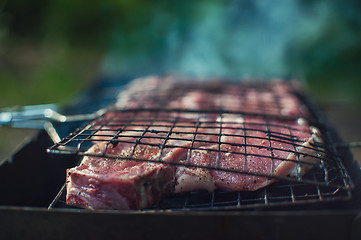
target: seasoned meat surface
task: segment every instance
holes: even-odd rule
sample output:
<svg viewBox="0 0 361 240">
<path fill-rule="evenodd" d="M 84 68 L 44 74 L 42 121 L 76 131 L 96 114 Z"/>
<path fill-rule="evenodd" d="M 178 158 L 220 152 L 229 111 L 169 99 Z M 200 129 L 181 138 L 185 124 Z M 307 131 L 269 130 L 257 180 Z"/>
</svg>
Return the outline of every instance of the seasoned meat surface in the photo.
<svg viewBox="0 0 361 240">
<path fill-rule="evenodd" d="M 67 204 L 90 209 L 141 209 L 156 203 L 165 194 L 171 192 L 173 188 L 173 179 L 174 171 L 173 167 L 163 164 L 157 164 L 149 162 L 135 161 L 97 157 L 84 157 L 80 166 L 67 170 Z M 126 156 L 131 151 L 131 147 L 120 145 L 116 147 L 109 145 L 106 149 L 105 154 L 111 154 L 115 153 Z M 143 157 L 152 158 L 157 151 L 151 147 L 144 147 L 139 151 L 135 151 L 134 156 L 136 157 L 139 153 Z M 104 143 L 93 145 L 93 147 L 87 152 L 90 154 L 96 154 L 104 150 Z M 173 152 L 173 156 L 177 154 L 177 152 Z"/>
<path fill-rule="evenodd" d="M 308 125 L 301 125 L 296 122 L 285 121 L 283 124 L 270 122 L 266 124 L 260 123 L 259 119 L 247 119 L 244 125 L 246 130 L 240 127 L 237 129 L 237 124 L 223 124 L 224 129 L 220 144 L 204 146 L 196 150 L 192 150 L 192 155 L 188 161 L 194 165 L 207 166 L 237 171 L 250 174 L 241 174 L 228 171 L 222 171 L 211 169 L 206 169 L 182 167 L 177 168 L 176 175 L 176 184 L 175 191 L 178 192 L 202 190 L 212 191 L 216 189 L 235 191 L 254 191 L 266 186 L 275 181 L 277 179 L 268 177 L 282 177 L 291 176 L 298 177 L 302 175 L 315 164 L 319 163 L 319 159 L 312 157 L 317 155 L 316 150 L 311 144 L 322 141 L 321 140 L 318 132 L 310 132 Z"/>
</svg>

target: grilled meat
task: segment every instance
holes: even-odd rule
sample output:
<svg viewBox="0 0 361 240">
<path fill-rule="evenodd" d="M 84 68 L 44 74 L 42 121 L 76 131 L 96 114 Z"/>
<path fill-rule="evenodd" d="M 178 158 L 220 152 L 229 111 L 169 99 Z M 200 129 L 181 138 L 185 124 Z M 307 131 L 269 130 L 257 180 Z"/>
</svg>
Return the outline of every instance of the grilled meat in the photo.
<svg viewBox="0 0 361 240">
<path fill-rule="evenodd" d="M 79 207 L 91 209 L 139 209 L 147 207 L 157 202 L 164 194 L 172 191 L 173 187 L 173 179 L 174 171 L 172 167 L 164 164 L 157 164 L 149 162 L 131 161 L 107 158 L 86 156 L 83 160 L 80 166 L 67 170 L 67 196 L 66 200 L 67 204 Z M 128 155 L 132 148 L 126 145 L 120 145 L 116 147 L 109 145 L 106 149 L 105 154 L 111 154 Z M 135 151 L 134 156 L 136 157 L 139 153 L 143 157 L 153 158 L 155 152 L 153 147 L 143 147 L 140 151 Z M 88 152 L 88 154 L 98 154 L 105 149 L 105 143 L 101 143 L 93 146 Z"/>
<path fill-rule="evenodd" d="M 182 81 L 172 78 L 168 78 L 148 77 L 148 78 L 136 80 L 127 90 L 119 95 L 119 99 L 116 104 L 117 108 L 134 109 L 140 108 L 145 109 L 155 108 L 170 109 L 210 110 L 233 111 L 240 111 L 250 113 L 275 115 L 284 116 L 302 116 L 306 117 L 310 114 L 295 94 L 300 88 L 295 81 L 287 83 L 277 80 L 262 84 L 246 82 L 242 84 L 230 82 L 226 84 L 221 81 Z"/>
<path fill-rule="evenodd" d="M 164 196 L 177 192 L 206 190 L 210 192 L 219 189 L 230 191 L 253 191 L 269 185 L 277 179 L 288 176 L 300 179 L 304 173 L 314 165 L 319 163 L 321 137 L 317 129 L 310 127 L 305 120 L 296 117 L 309 116 L 308 112 L 293 93 L 294 87 L 278 82 L 262 87 L 213 82 L 206 85 L 198 83 L 185 83 L 181 85 L 176 81 L 157 78 L 150 78 L 142 82 L 137 80 L 119 99 L 114 111 L 110 111 L 89 125 L 86 131 L 91 133 L 94 144 L 86 153 L 80 165 L 67 171 L 67 204 L 79 207 L 93 209 L 139 209 L 148 207 L 157 202 Z M 295 116 L 292 121 L 281 116 Z M 145 85 L 150 87 L 144 90 Z"/>
</svg>

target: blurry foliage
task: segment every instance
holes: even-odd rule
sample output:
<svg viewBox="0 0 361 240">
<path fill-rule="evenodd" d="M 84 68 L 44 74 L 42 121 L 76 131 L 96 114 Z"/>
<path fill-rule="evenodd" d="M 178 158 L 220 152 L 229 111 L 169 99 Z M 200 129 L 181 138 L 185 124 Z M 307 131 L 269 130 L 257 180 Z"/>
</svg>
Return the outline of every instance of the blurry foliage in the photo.
<svg viewBox="0 0 361 240">
<path fill-rule="evenodd" d="M 44 103 L 63 102 L 83 89 L 96 77 L 100 60 L 105 44 L 101 38 L 106 29 L 94 24 L 100 16 L 92 15 L 96 10 L 96 6 L 89 4 L 94 7 L 83 14 L 78 14 L 79 10 L 85 8 L 76 1 L 63 1 L 64 5 L 59 1 L 27 1 L 18 0 L 7 2 L 0 13 L 0 19 L 6 19 L 0 23 L 0 32 L 6 33 L 0 39 L 0 89 L 2 89 L 0 97 L 0 107 L 16 105 L 39 104 Z M 87 21 L 93 21 L 90 25 Z"/>
<path fill-rule="evenodd" d="M 361 2 L 357 1 L 349 1 L 345 2 L 329 1 L 331 12 L 326 19 L 327 23 L 317 35 L 300 37 L 300 39 L 294 39 L 294 43 L 290 49 L 290 67 L 293 72 L 301 72 L 310 84 L 310 91 L 320 100 L 330 100 L 334 99 L 343 100 L 356 100 L 360 105 L 361 101 L 361 17 L 360 13 L 361 9 Z M 312 11 L 320 1 L 304 1 L 304 7 L 306 11 Z"/>
<path fill-rule="evenodd" d="M 166 65 L 165 54 L 182 54 L 183 49 L 167 52 L 166 47 L 171 48 L 168 38 L 173 37 L 180 43 L 190 41 L 189 30 L 201 19 L 206 16 L 220 17 L 214 9 L 233 4 L 235 9 L 231 9 L 232 17 L 245 13 L 255 5 L 250 1 L 240 1 L 238 5 L 231 1 L 222 2 L 210 0 L 190 1 L 162 0 L 115 0 L 99 1 L 91 0 L 86 2 L 69 0 L 48 0 L 38 1 L 15 0 L 0 3 L 0 107 L 17 104 L 33 104 L 53 102 L 61 102 L 82 90 L 102 73 L 100 69 L 106 55 L 117 53 L 125 62 L 118 64 L 133 73 L 140 69 L 147 68 L 159 70 L 159 66 Z M 346 2 L 327 1 L 333 11 L 322 31 L 312 36 L 296 36 L 287 48 L 285 56 L 290 72 L 307 80 L 317 96 L 330 96 L 335 93 L 361 100 L 361 47 L 360 6 L 358 2 L 350 0 Z M 312 16 L 312 12 L 319 1 L 311 1 L 301 0 L 299 5 Z M 227 36 L 222 36 L 215 41 L 220 43 L 219 49 L 226 48 Z M 237 17 L 228 21 L 246 21 L 247 17 Z M 243 68 L 234 62 L 229 61 L 233 68 Z M 169 33 L 173 29 L 177 29 L 177 33 L 173 35 Z M 245 8 L 243 12 L 236 8 Z M 232 31 L 231 27 L 226 31 Z"/>
<path fill-rule="evenodd" d="M 111 51 L 119 51 L 127 58 L 137 58 L 140 54 L 145 55 L 152 54 L 160 49 L 164 43 L 162 36 L 176 18 L 182 23 L 186 23 L 189 16 L 196 16 L 190 13 L 194 6 L 185 2 L 181 4 L 177 1 L 145 1 L 141 0 L 131 1 L 89 1 L 85 2 L 69 0 L 52 0 L 36 1 L 15 0 L 4 2 L 0 9 L 0 88 L 3 92 L 0 96 L 0 107 L 17 104 L 35 104 L 47 102 L 61 102 L 85 88 L 87 84 L 98 77 L 99 70 L 104 53 Z M 158 10 L 162 12 L 161 17 L 157 17 Z M 151 24 L 156 20 L 160 24 Z"/>
</svg>

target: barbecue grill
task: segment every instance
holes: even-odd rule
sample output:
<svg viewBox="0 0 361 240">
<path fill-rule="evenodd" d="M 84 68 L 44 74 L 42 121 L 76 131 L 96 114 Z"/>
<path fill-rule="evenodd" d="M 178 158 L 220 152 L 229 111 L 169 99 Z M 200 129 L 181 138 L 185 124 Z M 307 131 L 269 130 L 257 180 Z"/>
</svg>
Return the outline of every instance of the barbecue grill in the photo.
<svg viewBox="0 0 361 240">
<path fill-rule="evenodd" d="M 104 137 L 107 144 L 117 144 L 122 142 L 121 131 L 114 135 L 109 134 L 114 125 L 119 125 L 119 120 L 104 113 L 119 112 L 130 117 L 125 120 L 127 125 L 136 126 L 142 121 L 153 122 L 142 132 L 134 133 L 134 147 L 141 143 L 153 127 L 167 127 L 171 130 L 161 139 L 164 144 L 159 146 L 160 154 L 163 149 L 175 146 L 165 144 L 174 137 L 171 129 L 193 126 L 197 129 L 207 126 L 210 122 L 202 122 L 202 114 L 213 114 L 217 126 L 214 130 L 220 135 L 219 141 L 214 143 L 221 145 L 223 124 L 226 116 L 232 116 L 230 123 L 245 131 L 253 129 L 255 125 L 231 121 L 240 117 L 255 116 L 263 120 L 268 139 L 291 142 L 296 150 L 297 142 L 292 135 L 293 130 L 288 125 L 289 136 L 271 131 L 273 118 L 288 120 L 299 118 L 267 113 L 268 106 L 261 112 L 243 112 L 226 109 L 220 104 L 216 110 L 212 109 L 197 110 L 159 107 L 137 108 L 107 108 L 114 102 L 118 92 L 127 88 L 124 81 L 100 80 L 98 84 L 84 94 L 71 106 L 63 110 L 65 115 L 82 115 L 99 117 L 96 121 L 86 122 L 80 120 L 63 123 L 54 121 L 46 127 L 54 139 L 64 139 L 54 144 L 46 133 L 42 131 L 14 154 L 12 160 L 3 164 L 0 169 L 2 195 L 1 204 L 1 225 L 4 238 L 19 237 L 23 234 L 38 238 L 49 236 L 61 238 L 75 238 L 87 236 L 107 237 L 122 236 L 129 238 L 206 238 L 230 238 L 244 236 L 251 238 L 302 238 L 311 236 L 343 239 L 347 238 L 358 239 L 361 235 L 359 228 L 360 191 L 358 186 L 361 182 L 359 166 L 354 162 L 348 149 L 337 147 L 336 143 L 342 143 L 340 138 L 321 113 L 304 95 L 294 95 L 309 108 L 310 113 L 302 116 L 313 126 L 317 127 L 322 133 L 324 142 L 311 147 L 317 150 L 320 164 L 315 164 L 312 170 L 303 176 L 299 174 L 294 177 L 260 176 L 275 178 L 279 181 L 267 187 L 253 192 L 236 192 L 216 191 L 212 193 L 204 192 L 193 192 L 173 195 L 163 199 L 160 203 L 149 208 L 137 211 L 103 210 L 92 211 L 71 207 L 65 204 L 65 169 L 77 165 L 82 156 L 89 155 L 87 151 L 92 144 L 95 135 Z M 197 139 L 197 132 L 180 132 L 190 136 L 182 141 L 190 141 L 190 150 Z M 180 89 L 178 93 L 171 96 L 161 96 L 158 100 L 161 104 L 184 93 L 188 89 Z M 200 167 L 217 170 L 219 166 L 200 166 L 187 162 L 182 164 L 188 167 Z M 180 113 L 194 120 L 186 120 L 179 118 Z M 149 159 L 130 158 L 130 160 L 149 161 Z M 279 108 L 279 103 L 275 97 L 275 109 Z M 298 159 L 296 164 L 307 164 Z M 245 174 L 260 175 L 256 173 L 239 172 Z M 230 169 L 221 169 L 226 171 L 240 172 Z M 161 158 L 150 161 L 162 162 Z M 117 158 L 108 154 L 107 158 Z M 31 187 L 27 184 L 32 178 Z M 106 107 L 106 111 L 97 111 Z M 261 90 L 267 89 L 263 84 Z M 301 233 L 294 236 L 295 231 Z M 248 87 L 255 88 L 251 83 Z M 50 154 L 45 153 L 46 148 Z"/>
</svg>

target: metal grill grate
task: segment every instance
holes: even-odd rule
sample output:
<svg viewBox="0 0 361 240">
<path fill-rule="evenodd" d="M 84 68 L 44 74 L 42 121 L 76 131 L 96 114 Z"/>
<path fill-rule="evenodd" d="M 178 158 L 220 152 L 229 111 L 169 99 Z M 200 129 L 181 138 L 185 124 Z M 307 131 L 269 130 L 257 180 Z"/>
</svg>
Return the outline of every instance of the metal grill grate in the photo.
<svg viewBox="0 0 361 240">
<path fill-rule="evenodd" d="M 197 84 L 179 85 L 174 83 L 163 87 L 135 93 L 128 89 L 124 98 L 119 100 L 115 107 L 96 120 L 67 137 L 49 149 L 51 153 L 70 154 L 120 161 L 130 160 L 169 164 L 187 169 L 199 168 L 218 173 L 225 172 L 232 177 L 242 175 L 253 181 L 270 181 L 274 183 L 267 187 L 254 191 L 217 191 L 210 193 L 201 191 L 176 194 L 164 199 L 153 208 L 166 209 L 211 209 L 243 208 L 284 204 L 307 203 L 351 198 L 352 183 L 332 143 L 328 138 L 325 127 L 312 116 L 309 110 L 302 105 L 300 99 L 289 89 L 276 90 L 274 85 L 234 84 L 216 83 L 205 86 Z M 294 168 L 293 174 L 283 175 L 276 172 L 281 163 Z M 64 195 L 64 187 L 51 206 L 61 206 Z M 171 156 L 176 151 L 184 152 L 183 161 L 175 161 Z M 261 159 L 268 166 L 266 170 L 253 164 L 254 159 Z M 204 154 L 213 159 L 207 162 L 197 161 L 197 154 Z M 224 157 L 235 159 L 238 163 L 230 166 L 223 161 Z M 291 104 L 300 105 L 300 108 L 290 108 Z M 189 102 L 197 102 L 196 106 L 188 106 Z M 306 168 L 311 169 L 307 174 L 302 173 Z M 322 138 L 315 137 L 320 131 Z M 223 96 L 232 96 L 227 99 Z"/>
</svg>

